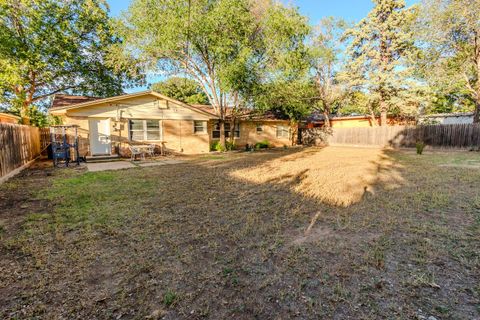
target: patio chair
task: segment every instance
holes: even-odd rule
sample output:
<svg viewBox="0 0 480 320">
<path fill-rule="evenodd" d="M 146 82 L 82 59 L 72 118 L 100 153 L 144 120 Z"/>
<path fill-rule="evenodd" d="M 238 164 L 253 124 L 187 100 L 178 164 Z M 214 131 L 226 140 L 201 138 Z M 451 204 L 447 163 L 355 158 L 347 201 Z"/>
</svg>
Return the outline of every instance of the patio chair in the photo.
<svg viewBox="0 0 480 320">
<path fill-rule="evenodd" d="M 147 150 L 148 153 L 150 157 L 154 157 L 155 155 L 155 151 L 156 145 L 154 144 L 150 144 Z"/>
<path fill-rule="evenodd" d="M 140 155 L 141 159 L 145 160 L 145 155 L 143 151 L 139 148 L 134 146 L 129 146 L 129 147 L 131 154 L 131 160 L 133 161 L 135 160 L 137 155 Z"/>
</svg>

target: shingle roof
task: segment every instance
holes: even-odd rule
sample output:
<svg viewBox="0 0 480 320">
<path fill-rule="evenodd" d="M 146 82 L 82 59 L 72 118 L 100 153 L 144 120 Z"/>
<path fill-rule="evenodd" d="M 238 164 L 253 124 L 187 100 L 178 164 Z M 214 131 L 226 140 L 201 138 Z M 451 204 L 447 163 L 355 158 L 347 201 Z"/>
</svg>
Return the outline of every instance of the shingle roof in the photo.
<svg viewBox="0 0 480 320">
<path fill-rule="evenodd" d="M 192 104 L 189 105 L 194 108 L 211 114 L 216 116 L 216 114 L 214 108 L 210 105 Z"/>
<path fill-rule="evenodd" d="M 109 103 L 129 98 L 137 97 L 145 95 L 152 95 L 158 98 L 166 100 L 183 106 L 197 112 L 213 117 L 218 118 L 215 114 L 211 112 L 203 110 L 204 109 L 194 107 L 190 105 L 163 95 L 154 91 L 148 90 L 139 92 L 119 95 L 106 98 L 93 97 L 83 96 L 79 96 L 60 94 L 55 95 L 51 105 L 50 110 L 54 112 L 76 108 L 80 108 L 89 106 L 101 103 Z"/>
<path fill-rule="evenodd" d="M 96 97 L 83 96 L 60 94 L 55 94 L 50 109 L 52 110 L 69 106 L 88 102 L 103 99 Z M 269 111 L 263 113 L 255 111 L 251 109 L 244 109 L 237 112 L 236 113 L 237 118 L 245 120 L 283 120 L 274 113 L 275 112 Z M 190 104 L 191 105 L 185 104 L 188 106 L 199 111 L 210 114 L 211 115 L 217 117 L 217 115 L 214 108 L 210 105 Z M 232 115 L 233 107 L 228 107 L 226 111 L 229 118 Z"/>
<path fill-rule="evenodd" d="M 251 109 L 244 108 L 246 109 L 241 109 L 236 111 L 235 114 L 237 119 L 257 121 L 266 120 L 285 120 L 273 111 L 268 111 L 262 112 Z M 199 105 L 195 104 L 190 106 L 212 114 L 216 116 L 215 109 L 210 105 Z M 226 112 L 227 118 L 231 116 L 234 109 L 233 107 L 227 107 Z"/>
<path fill-rule="evenodd" d="M 59 94 L 55 94 L 52 102 L 51 109 L 82 103 L 100 99 L 101 98 L 95 97 L 83 96 L 73 95 Z"/>
</svg>

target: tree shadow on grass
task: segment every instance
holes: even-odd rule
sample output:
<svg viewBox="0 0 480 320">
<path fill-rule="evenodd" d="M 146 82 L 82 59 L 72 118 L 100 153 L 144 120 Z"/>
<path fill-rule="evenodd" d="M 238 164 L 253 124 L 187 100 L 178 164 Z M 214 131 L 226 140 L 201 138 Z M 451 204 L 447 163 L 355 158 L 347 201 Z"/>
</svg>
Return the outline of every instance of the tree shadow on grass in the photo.
<svg viewBox="0 0 480 320">
<path fill-rule="evenodd" d="M 46 218 L 24 223 L 25 232 L 5 241 L 11 241 L 6 259 L 2 259 L 0 301 L 2 317 L 20 316 L 106 318 L 164 317 L 168 319 L 227 318 L 243 319 L 260 318 L 407 318 L 416 313 L 419 306 L 418 294 L 431 296 L 451 308 L 455 315 L 472 315 L 471 304 L 449 305 L 443 295 L 458 291 L 435 292 L 433 287 L 414 287 L 408 264 L 412 264 L 411 255 L 427 244 L 405 227 L 415 219 L 410 193 L 403 192 L 416 178 L 408 162 L 398 166 L 395 152 L 380 152 L 380 162 L 367 163 L 363 168 L 368 175 L 393 173 L 404 180 L 375 180 L 357 178 L 332 184 L 332 179 L 348 177 L 355 165 L 346 168 L 344 175 L 326 175 L 330 184 L 317 184 L 322 188 L 334 188 L 341 193 L 356 192 L 349 205 L 336 205 L 320 193 L 302 193 L 303 186 L 315 187 L 314 180 L 322 177 L 321 173 L 311 176 L 316 159 L 310 159 L 315 153 L 292 150 L 238 155 L 226 159 L 194 161 L 176 165 L 97 173 L 78 173 L 68 178 L 55 178 L 54 190 L 49 193 L 56 205 Z M 308 163 L 282 171 L 279 162 L 295 164 L 294 157 Z M 339 161 L 325 162 L 328 170 L 338 170 Z M 434 311 L 437 305 L 427 304 L 422 310 Z M 78 199 L 88 199 L 79 210 Z M 469 273 L 461 281 L 473 280 Z M 294 241 L 306 236 L 305 241 Z"/>
</svg>

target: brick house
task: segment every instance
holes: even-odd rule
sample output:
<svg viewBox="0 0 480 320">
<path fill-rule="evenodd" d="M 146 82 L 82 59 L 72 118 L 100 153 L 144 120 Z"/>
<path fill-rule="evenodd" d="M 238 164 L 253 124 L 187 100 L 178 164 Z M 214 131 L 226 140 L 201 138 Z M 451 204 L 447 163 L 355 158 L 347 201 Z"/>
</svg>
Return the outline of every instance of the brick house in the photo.
<svg viewBox="0 0 480 320">
<path fill-rule="evenodd" d="M 210 151 L 211 145 L 219 139 L 218 118 L 211 107 L 190 105 L 152 91 L 146 91 L 105 98 L 99 98 L 56 94 L 48 113 L 60 118 L 63 124 L 78 125 L 79 136 L 82 141 L 80 153 L 84 155 L 94 156 L 99 155 L 116 155 L 125 156 L 129 154 L 128 147 L 132 144 L 154 144 L 161 147 L 170 152 L 190 154 L 206 153 Z M 274 147 L 290 145 L 295 131 L 290 128 L 290 122 L 270 116 L 252 117 L 244 115 L 236 121 L 234 133 L 235 146 L 240 147 L 266 140 Z M 229 131 L 229 124 L 226 124 L 226 131 Z"/>
</svg>

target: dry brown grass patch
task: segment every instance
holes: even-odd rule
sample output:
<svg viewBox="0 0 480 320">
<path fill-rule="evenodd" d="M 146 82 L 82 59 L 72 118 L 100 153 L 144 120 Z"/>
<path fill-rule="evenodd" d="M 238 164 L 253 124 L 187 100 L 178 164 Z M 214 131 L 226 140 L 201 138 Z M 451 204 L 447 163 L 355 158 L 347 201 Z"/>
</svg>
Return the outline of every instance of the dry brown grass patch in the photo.
<svg viewBox="0 0 480 320">
<path fill-rule="evenodd" d="M 380 183 L 385 187 L 390 189 L 402 184 L 403 180 L 398 172 L 398 164 L 394 164 L 393 160 L 381 149 L 365 148 L 354 148 L 328 147 L 323 149 L 315 148 L 308 149 L 263 163 L 256 166 L 234 171 L 231 175 L 236 178 L 259 184 L 267 183 L 286 184 L 291 186 L 292 190 L 305 196 L 317 199 L 328 204 L 342 206 L 347 206 L 360 201 L 367 192 L 374 193 L 376 183 Z"/>
</svg>

